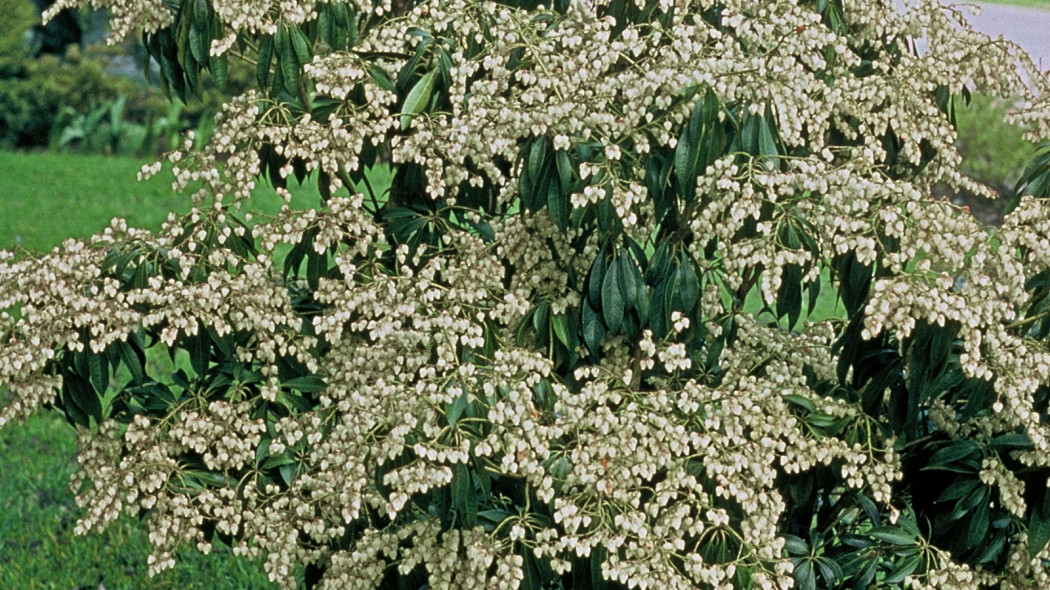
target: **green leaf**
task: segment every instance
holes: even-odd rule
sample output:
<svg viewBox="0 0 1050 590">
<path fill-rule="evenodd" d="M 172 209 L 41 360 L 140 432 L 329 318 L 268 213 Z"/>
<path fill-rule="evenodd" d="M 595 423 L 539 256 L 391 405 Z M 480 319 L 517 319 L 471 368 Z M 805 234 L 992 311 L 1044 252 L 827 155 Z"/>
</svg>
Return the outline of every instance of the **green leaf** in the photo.
<svg viewBox="0 0 1050 590">
<path fill-rule="evenodd" d="M 550 305 L 548 300 L 544 299 L 538 303 L 532 316 L 533 327 L 537 335 L 538 340 L 545 348 L 550 341 Z"/>
<path fill-rule="evenodd" d="M 617 333 L 622 323 L 625 310 L 624 294 L 625 288 L 621 277 L 619 265 L 615 258 L 608 268 L 602 284 L 602 291 L 601 308 L 604 321 L 609 332 L 613 334 Z"/>
<path fill-rule="evenodd" d="M 286 454 L 281 454 L 279 455 L 274 455 L 268 456 L 264 459 L 262 461 L 259 467 L 264 470 L 271 469 L 295 463 L 295 460 Z"/>
<path fill-rule="evenodd" d="M 466 390 L 463 390 L 453 401 L 445 406 L 447 422 L 450 427 L 454 427 L 457 422 L 462 415 L 467 406 L 468 400 L 468 394 Z"/>
<path fill-rule="evenodd" d="M 887 585 L 897 584 L 903 581 L 906 577 L 910 575 L 917 569 L 921 562 L 923 556 L 918 552 L 911 553 L 901 561 L 893 566 L 883 583 Z"/>
<path fill-rule="evenodd" d="M 803 275 L 801 267 L 796 264 L 788 264 L 783 267 L 780 287 L 775 301 L 776 313 L 778 320 L 786 315 L 788 319 L 788 329 L 793 328 L 798 322 L 801 316 L 802 304 L 802 286 L 801 282 Z"/>
<path fill-rule="evenodd" d="M 796 564 L 792 575 L 795 581 L 795 588 L 802 590 L 816 590 L 816 577 L 812 566 L 812 562 L 803 558 Z"/>
<path fill-rule="evenodd" d="M 430 100 L 434 87 L 435 71 L 429 71 L 420 78 L 409 92 L 401 109 L 402 113 L 400 120 L 402 129 L 407 129 L 409 124 L 413 117 L 423 112 Z"/>
<path fill-rule="evenodd" d="M 770 120 L 772 116 L 767 107 L 766 116 L 760 117 L 758 125 L 758 148 L 761 155 L 760 164 L 768 171 L 778 170 L 780 161 L 775 139 L 775 132 L 772 124 Z"/>
<path fill-rule="evenodd" d="M 303 32 L 298 28 L 290 28 L 290 37 L 292 48 L 295 54 L 298 64 L 303 65 L 309 63 L 312 59 L 309 40 Z"/>
<path fill-rule="evenodd" d="M 1000 531 L 993 539 L 975 559 L 975 563 L 980 564 L 997 561 L 1005 546 L 1006 542 L 1006 534 Z"/>
<path fill-rule="evenodd" d="M 843 571 L 837 562 L 827 557 L 820 556 L 814 560 L 818 568 L 828 587 L 831 588 L 836 586 L 836 582 L 844 577 Z"/>
<path fill-rule="evenodd" d="M 605 580 L 602 571 L 602 564 L 604 563 L 606 550 L 600 545 L 591 550 L 589 567 L 591 579 L 591 590 L 599 590 L 606 587 Z"/>
<path fill-rule="evenodd" d="M 600 350 L 600 346 L 606 332 L 605 326 L 600 315 L 595 311 L 587 300 L 584 300 L 581 306 L 581 322 L 583 330 L 583 335 L 584 343 L 592 355 L 596 355 Z"/>
<path fill-rule="evenodd" d="M 202 327 L 196 336 L 190 336 L 186 338 L 186 344 L 190 357 L 191 365 L 196 375 L 201 376 L 206 375 L 210 360 L 211 341 L 206 332 Z"/>
<path fill-rule="evenodd" d="M 322 391 L 328 386 L 320 376 L 312 375 L 307 375 L 282 381 L 281 385 L 286 388 L 304 393 L 312 393 Z"/>
<path fill-rule="evenodd" d="M 145 358 L 136 353 L 135 349 L 126 341 L 118 341 L 115 345 L 122 361 L 124 365 L 128 368 L 132 375 L 133 382 L 138 383 L 144 378 Z"/>
<path fill-rule="evenodd" d="M 978 486 L 982 485 L 979 479 L 972 477 L 967 477 L 957 476 L 958 478 L 941 493 L 936 502 L 948 502 L 958 500 L 972 493 Z"/>
<path fill-rule="evenodd" d="M 567 195 L 570 192 L 572 180 L 572 167 L 568 152 L 564 150 L 557 150 L 555 153 L 555 160 L 562 192 Z"/>
<path fill-rule="evenodd" d="M 984 546 L 984 541 L 990 525 L 990 505 L 987 498 L 978 503 L 970 519 L 967 535 L 967 547 L 975 548 Z"/>
<path fill-rule="evenodd" d="M 785 543 L 784 547 L 790 556 L 801 556 L 809 554 L 809 548 L 806 542 L 798 536 L 789 534 L 785 534 L 781 536 L 785 539 Z"/>
<path fill-rule="evenodd" d="M 915 545 L 915 539 L 899 527 L 885 526 L 872 528 L 867 534 L 879 540 L 890 544 L 908 546 Z"/>
<path fill-rule="evenodd" d="M 725 146 L 725 134 L 718 117 L 721 107 L 715 94 L 709 90 L 694 104 L 689 123 L 682 130 L 675 149 L 674 168 L 678 190 L 684 200 L 691 201 L 695 198 L 696 180 L 716 158 L 720 156 Z"/>
<path fill-rule="evenodd" d="M 102 421 L 102 408 L 99 396 L 92 388 L 90 383 L 82 377 L 69 371 L 63 373 L 63 400 L 68 417 L 75 419 L 75 423 L 82 426 L 90 426 L 92 418 L 96 424 Z"/>
<path fill-rule="evenodd" d="M 387 72 L 375 63 L 369 62 L 366 67 L 372 80 L 382 89 L 389 92 L 396 92 L 396 85 L 391 80 Z"/>
<path fill-rule="evenodd" d="M 86 359 L 88 367 L 90 381 L 96 392 L 100 395 L 104 395 L 108 389 L 109 381 L 109 369 L 107 365 L 105 357 L 100 354 L 96 354 L 90 351 L 85 351 Z"/>
<path fill-rule="evenodd" d="M 959 519 L 971 512 L 974 508 L 987 503 L 989 499 L 989 490 L 987 486 L 982 485 L 975 489 L 956 504 L 948 518 L 951 522 Z"/>
<path fill-rule="evenodd" d="M 278 468 L 280 475 L 285 484 L 290 486 L 295 478 L 297 470 L 297 466 L 294 462 L 282 465 Z"/>
<path fill-rule="evenodd" d="M 999 436 L 991 441 L 990 446 L 997 451 L 1027 450 L 1032 448 L 1032 442 L 1026 434 L 1018 433 L 1008 433 Z"/>
<path fill-rule="evenodd" d="M 960 460 L 980 452 L 980 447 L 976 442 L 969 440 L 958 440 L 934 453 L 930 458 L 926 465 L 923 469 L 929 470 L 937 467 L 959 462 Z"/>
<path fill-rule="evenodd" d="M 618 267 L 618 277 L 621 282 L 624 304 L 624 308 L 630 308 L 635 306 L 637 301 L 640 297 L 644 286 L 643 280 L 638 269 L 633 260 L 626 252 L 622 252 L 615 260 Z"/>
<path fill-rule="evenodd" d="M 278 27 L 275 39 L 275 47 L 277 59 L 282 75 L 284 88 L 293 96 L 297 96 L 299 87 L 299 76 L 300 64 L 291 43 L 289 28 L 285 26 Z"/>
<path fill-rule="evenodd" d="M 228 58 L 226 54 L 219 56 L 213 56 L 209 57 L 209 68 L 216 86 L 221 90 L 225 89 L 228 79 Z"/>
<path fill-rule="evenodd" d="M 453 468 L 453 475 L 451 487 L 452 504 L 453 508 L 458 514 L 462 518 L 466 516 L 468 506 L 470 502 L 468 496 L 474 495 L 470 472 L 466 465 L 462 463 L 456 463 Z M 473 519 L 477 515 L 471 515 Z"/>
<path fill-rule="evenodd" d="M 687 314 L 693 311 L 699 301 L 700 287 L 699 280 L 694 268 L 691 260 L 687 252 L 681 252 L 677 271 L 677 283 L 681 306 L 678 310 Z"/>
<path fill-rule="evenodd" d="M 569 220 L 569 201 L 568 194 L 562 191 L 559 183 L 550 178 L 547 178 L 547 187 L 546 203 L 553 222 L 557 228 L 563 231 L 568 228 Z"/>
<path fill-rule="evenodd" d="M 1031 509 L 1027 525 L 1028 531 L 1028 545 L 1030 556 L 1033 558 L 1045 548 L 1050 539 L 1050 494 L 1045 488 L 1040 491 L 1042 497 L 1041 502 L 1036 503 Z"/>
<path fill-rule="evenodd" d="M 601 309 L 602 292 L 602 287 L 607 271 L 608 266 L 603 252 L 599 252 L 590 268 L 587 279 L 588 287 L 587 298 L 593 310 L 597 310 Z"/>
<path fill-rule="evenodd" d="M 276 402 L 291 412 L 305 412 L 313 409 L 313 404 L 305 397 L 299 394 L 291 393 L 281 390 L 276 394 Z"/>
<path fill-rule="evenodd" d="M 327 253 L 319 254 L 311 247 L 306 251 L 307 271 L 307 283 L 309 288 L 313 291 L 317 291 L 319 287 L 319 281 L 322 275 L 327 272 Z"/>
<path fill-rule="evenodd" d="M 810 399 L 797 394 L 786 394 L 782 397 L 787 401 L 804 409 L 809 412 L 815 412 L 816 409 L 813 403 Z"/>
<path fill-rule="evenodd" d="M 551 323 L 556 337 L 567 349 L 572 346 L 569 335 L 569 324 L 567 315 L 561 314 L 551 316 Z"/>
<path fill-rule="evenodd" d="M 204 30 L 208 28 L 211 14 L 210 9 L 208 4 L 208 0 L 194 0 L 193 6 L 194 26 L 199 29 Z"/>
<path fill-rule="evenodd" d="M 189 25 L 189 31 L 188 42 L 192 57 L 199 64 L 207 64 L 210 51 L 210 40 L 207 27 L 201 29 L 194 25 Z"/>
</svg>

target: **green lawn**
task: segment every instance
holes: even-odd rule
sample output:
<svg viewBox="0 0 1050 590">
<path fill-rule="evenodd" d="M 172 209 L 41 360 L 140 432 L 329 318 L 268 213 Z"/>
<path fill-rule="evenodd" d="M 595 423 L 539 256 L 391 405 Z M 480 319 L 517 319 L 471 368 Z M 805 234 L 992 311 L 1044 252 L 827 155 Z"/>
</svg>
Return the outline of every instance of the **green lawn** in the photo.
<svg viewBox="0 0 1050 590">
<path fill-rule="evenodd" d="M 17 245 L 33 250 L 45 250 L 56 246 L 66 237 L 86 238 L 104 229 L 113 217 L 124 217 L 131 227 L 158 228 L 171 211 L 187 211 L 191 205 L 187 196 L 171 193 L 171 173 L 163 171 L 147 181 L 138 182 L 137 175 L 143 161 L 112 156 L 7 152 L 0 152 L 0 249 L 9 249 Z M 255 212 L 274 213 L 280 209 L 281 201 L 271 190 L 261 187 L 254 192 L 249 208 Z M 291 182 L 289 188 L 293 195 L 292 207 L 312 206 L 319 202 L 315 186 L 308 181 L 302 188 Z"/>
<path fill-rule="evenodd" d="M 980 2 L 990 4 L 997 4 L 1019 6 L 1050 10 L 1050 0 L 980 0 Z"/>
</svg>

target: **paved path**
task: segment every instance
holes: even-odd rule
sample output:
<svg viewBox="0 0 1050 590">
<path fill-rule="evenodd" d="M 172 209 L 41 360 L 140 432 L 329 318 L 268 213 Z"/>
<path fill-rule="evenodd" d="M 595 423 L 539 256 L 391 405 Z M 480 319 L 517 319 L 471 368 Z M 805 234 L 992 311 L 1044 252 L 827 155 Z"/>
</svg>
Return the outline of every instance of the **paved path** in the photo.
<svg viewBox="0 0 1050 590">
<path fill-rule="evenodd" d="M 964 12 L 975 29 L 994 38 L 1000 36 L 1015 42 L 1029 53 L 1042 70 L 1050 70 L 1050 2 L 1047 2 L 1047 10 L 996 4 L 977 3 L 982 9 L 980 16 L 969 15 L 964 8 Z"/>
</svg>

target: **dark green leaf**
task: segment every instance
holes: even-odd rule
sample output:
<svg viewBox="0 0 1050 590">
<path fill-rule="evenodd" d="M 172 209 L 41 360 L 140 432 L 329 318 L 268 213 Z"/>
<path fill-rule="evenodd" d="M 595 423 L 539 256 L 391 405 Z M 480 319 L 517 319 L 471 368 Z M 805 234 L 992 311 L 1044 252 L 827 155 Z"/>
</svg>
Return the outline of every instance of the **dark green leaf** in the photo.
<svg viewBox="0 0 1050 590">
<path fill-rule="evenodd" d="M 901 582 L 915 571 L 920 564 L 923 556 L 917 552 L 910 554 L 899 562 L 895 564 L 883 582 L 888 585 L 897 584 Z"/>
<path fill-rule="evenodd" d="M 609 332 L 613 334 L 618 332 L 622 323 L 625 310 L 625 290 L 624 283 L 620 275 L 620 267 L 615 258 L 607 270 L 602 285 L 602 295 L 601 304 L 602 316 Z"/>
<path fill-rule="evenodd" d="M 209 70 L 213 77 L 216 86 L 221 90 L 225 89 L 228 79 L 228 58 L 225 54 L 221 56 L 213 56 L 209 57 Z"/>
<path fill-rule="evenodd" d="M 275 38 L 275 45 L 276 55 L 282 75 L 284 87 L 292 96 L 297 96 L 299 85 L 299 72 L 301 64 L 299 63 L 290 38 L 291 34 L 288 27 L 284 26 L 279 26 Z"/>
<path fill-rule="evenodd" d="M 139 383 L 144 377 L 145 360 L 144 356 L 140 356 L 128 341 L 118 341 L 115 345 L 122 361 L 132 374 L 133 382 Z"/>
<path fill-rule="evenodd" d="M 965 477 L 959 476 L 953 483 L 947 487 L 938 498 L 936 502 L 948 502 L 958 500 L 972 493 L 978 486 L 982 485 L 978 479 L 973 477 Z"/>
<path fill-rule="evenodd" d="M 798 536 L 789 534 L 785 534 L 781 536 L 785 539 L 785 543 L 784 547 L 790 556 L 801 556 L 809 554 L 809 548 L 806 542 Z"/>
<path fill-rule="evenodd" d="M 821 556 L 814 560 L 829 589 L 837 585 L 837 581 L 842 579 L 844 575 L 842 570 L 838 563 L 829 558 Z"/>
<path fill-rule="evenodd" d="M 278 470 L 282 479 L 286 485 L 291 485 L 295 478 L 297 467 L 294 463 L 290 463 L 279 466 Z"/>
<path fill-rule="evenodd" d="M 762 167 L 769 171 L 775 170 L 779 168 L 779 158 L 775 138 L 775 133 L 771 119 L 771 115 L 767 110 L 767 115 L 758 119 L 758 151 L 761 156 L 760 161 Z"/>
<path fill-rule="evenodd" d="M 85 352 L 88 368 L 90 381 L 95 390 L 100 396 L 105 394 L 109 384 L 109 369 L 105 359 L 102 355 L 86 350 Z"/>
<path fill-rule="evenodd" d="M 691 260 L 687 252 L 683 251 L 680 256 L 677 274 L 677 284 L 681 307 L 675 309 L 687 314 L 691 313 L 699 302 L 700 286 L 699 281 Z"/>
<path fill-rule="evenodd" d="M 307 375 L 282 381 L 281 385 L 286 388 L 304 393 L 312 393 L 322 391 L 328 386 L 320 376 L 312 375 Z"/>
<path fill-rule="evenodd" d="M 309 63 L 312 59 L 309 41 L 304 33 L 298 28 L 290 28 L 290 37 L 292 48 L 295 54 L 298 64 L 303 65 Z"/>
<path fill-rule="evenodd" d="M 569 200 L 568 193 L 562 191 L 558 182 L 549 177 L 545 179 L 547 187 L 546 203 L 553 222 L 557 228 L 563 231 L 568 228 L 569 220 Z"/>
<path fill-rule="evenodd" d="M 581 306 L 581 321 L 583 332 L 584 343 L 592 355 L 597 355 L 600 349 L 600 345 L 606 333 L 605 326 L 600 315 L 593 309 L 588 301 L 584 300 Z"/>
<path fill-rule="evenodd" d="M 1039 490 L 1042 499 L 1034 505 L 1030 511 L 1028 523 L 1028 545 L 1030 556 L 1034 558 L 1039 553 L 1045 548 L 1050 539 L 1050 494 L 1046 488 Z"/>
<path fill-rule="evenodd" d="M 967 547 L 975 548 L 984 546 L 984 541 L 990 525 L 990 507 L 987 498 L 977 504 L 970 519 L 967 536 Z"/>
<path fill-rule="evenodd" d="M 467 406 L 468 398 L 468 392 L 465 390 L 450 403 L 445 406 L 447 422 L 450 427 L 454 427 L 463 413 Z"/>
<path fill-rule="evenodd" d="M 67 416 L 77 424 L 83 426 L 89 426 L 92 419 L 96 425 L 102 421 L 102 408 L 99 396 L 92 388 L 90 383 L 82 377 L 72 372 L 64 372 L 63 377 L 63 400 Z"/>
<path fill-rule="evenodd" d="M 210 51 L 210 40 L 207 27 L 201 29 L 192 24 L 189 29 L 188 45 L 194 60 L 199 64 L 207 64 Z"/>
<path fill-rule="evenodd" d="M 895 545 L 915 545 L 915 539 L 899 527 L 889 526 L 883 526 L 871 529 L 868 534 L 873 537 L 884 542 Z"/>
<path fill-rule="evenodd" d="M 372 80 L 382 89 L 389 92 L 396 92 L 396 85 L 391 81 L 389 76 L 386 71 L 374 63 L 370 62 L 366 66 Z"/>
<path fill-rule="evenodd" d="M 1027 435 L 1019 433 L 1007 433 L 994 438 L 991 442 L 991 447 L 997 451 L 1026 450 L 1032 448 L 1032 443 Z"/>
<path fill-rule="evenodd" d="M 622 284 L 623 304 L 625 309 L 630 308 L 635 306 L 638 300 L 642 296 L 644 287 L 644 281 L 636 265 L 631 257 L 626 252 L 622 252 L 616 259 L 618 277 Z"/>
<path fill-rule="evenodd" d="M 559 314 L 551 316 L 551 323 L 556 337 L 566 348 L 570 348 L 572 345 L 569 334 L 569 325 L 568 316 L 563 314 Z"/>
<path fill-rule="evenodd" d="M 934 453 L 930 458 L 927 465 L 924 469 L 931 469 L 936 466 L 942 466 L 958 462 L 962 459 L 973 455 L 980 452 L 980 448 L 978 444 L 969 440 L 958 440 Z"/>
<path fill-rule="evenodd" d="M 208 28 L 211 14 L 210 9 L 208 4 L 208 0 L 193 0 L 193 8 L 194 26 L 199 29 L 204 30 Z"/>
<path fill-rule="evenodd" d="M 608 266 L 603 252 L 599 252 L 590 268 L 587 279 L 588 285 L 587 298 L 592 308 L 596 310 L 601 309 L 602 292 L 602 288 Z"/>
<path fill-rule="evenodd" d="M 803 559 L 798 561 L 793 572 L 793 576 L 795 581 L 795 588 L 802 590 L 816 590 L 816 577 L 812 566 L 812 562 L 806 559 Z"/>
</svg>

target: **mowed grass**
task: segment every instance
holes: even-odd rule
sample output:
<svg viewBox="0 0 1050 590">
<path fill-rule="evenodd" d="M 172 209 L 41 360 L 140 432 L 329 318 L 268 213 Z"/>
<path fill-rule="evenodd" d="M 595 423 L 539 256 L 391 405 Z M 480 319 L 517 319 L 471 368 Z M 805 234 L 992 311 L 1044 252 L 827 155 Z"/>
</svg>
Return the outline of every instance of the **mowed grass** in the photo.
<svg viewBox="0 0 1050 590">
<path fill-rule="evenodd" d="M 158 229 L 171 211 L 184 212 L 191 208 L 189 197 L 171 191 L 171 176 L 167 168 L 148 180 L 139 182 L 136 175 L 144 162 L 140 160 L 96 155 L 8 152 L 0 151 L 0 250 L 19 246 L 34 251 L 47 251 L 69 237 L 86 238 L 105 229 L 113 217 L 123 217 L 131 227 Z M 271 189 L 261 185 L 253 195 L 248 208 L 255 212 L 272 214 L 280 211 L 281 201 Z M 316 205 L 319 199 L 315 184 L 308 180 L 301 188 L 293 181 L 288 184 L 293 197 L 292 206 L 299 208 Z"/>
<path fill-rule="evenodd" d="M 1046 10 L 1050 10 L 1050 0 L 980 0 L 982 3 L 1018 6 L 1041 9 Z"/>
<path fill-rule="evenodd" d="M 64 589 L 104 587 L 108 590 L 171 589 L 189 590 L 264 589 L 273 587 L 259 563 L 234 556 L 229 548 L 217 547 L 206 557 L 190 546 L 181 552 L 175 568 L 151 578 L 147 576 L 147 558 L 151 549 L 145 524 L 125 515 L 103 533 L 77 537 L 72 532 L 80 512 L 68 487 L 69 477 L 75 468 L 75 431 L 55 412 L 39 413 L 24 423 L 0 428 L 0 454 L 4 459 L 0 488 L 0 589 Z M 124 217 L 131 226 L 157 229 L 171 211 L 188 211 L 189 198 L 170 192 L 170 174 L 163 172 L 143 183 L 135 179 L 143 161 L 112 157 L 0 152 L 0 248 L 19 246 L 35 251 L 48 250 L 69 237 L 86 238 L 103 230 L 113 217 Z M 259 187 L 248 209 L 269 215 L 280 210 L 281 201 L 270 188 Z M 294 207 L 306 207 L 319 203 L 315 185 L 292 187 Z"/>
</svg>

